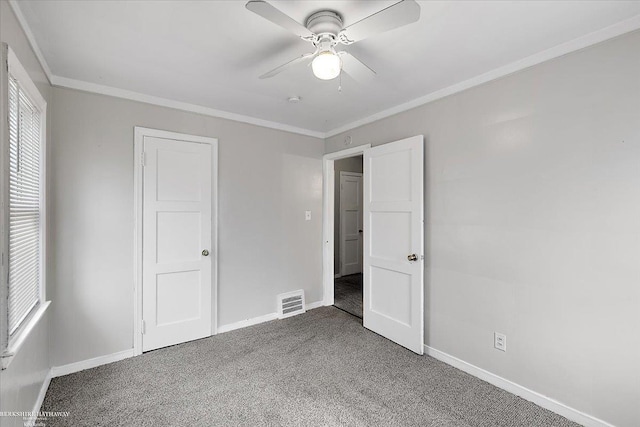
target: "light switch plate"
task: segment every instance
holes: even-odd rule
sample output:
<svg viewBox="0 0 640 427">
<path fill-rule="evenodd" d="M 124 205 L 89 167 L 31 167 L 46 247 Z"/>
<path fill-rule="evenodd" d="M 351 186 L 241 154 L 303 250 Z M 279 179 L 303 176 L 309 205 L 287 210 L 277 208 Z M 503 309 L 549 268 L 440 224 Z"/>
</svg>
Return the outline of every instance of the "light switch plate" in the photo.
<svg viewBox="0 0 640 427">
<path fill-rule="evenodd" d="M 506 352 L 507 348 L 506 336 L 507 335 L 496 332 L 494 334 L 494 348 L 500 350 L 504 352 Z"/>
<path fill-rule="evenodd" d="M 306 221 L 310 221 L 311 219 L 311 212 L 312 211 L 309 210 L 305 211 L 305 219 Z"/>
</svg>

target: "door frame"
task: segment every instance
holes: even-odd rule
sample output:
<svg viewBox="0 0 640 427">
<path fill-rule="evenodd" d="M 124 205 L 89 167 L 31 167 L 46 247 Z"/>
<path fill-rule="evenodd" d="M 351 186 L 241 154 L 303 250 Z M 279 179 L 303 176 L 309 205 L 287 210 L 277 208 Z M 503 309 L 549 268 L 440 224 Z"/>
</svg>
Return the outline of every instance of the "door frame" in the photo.
<svg viewBox="0 0 640 427">
<path fill-rule="evenodd" d="M 363 154 L 365 150 L 371 148 L 371 143 L 362 145 L 323 155 L 323 241 L 324 245 L 323 250 L 323 306 L 330 306 L 334 304 L 334 289 L 335 271 L 334 267 L 335 249 L 335 226 L 334 222 L 335 208 L 335 176 L 334 161 Z M 363 167 L 363 176 L 365 172 Z"/>
<path fill-rule="evenodd" d="M 345 246 L 343 238 L 343 226 L 344 218 L 342 214 L 342 203 L 340 203 L 339 212 L 339 216 L 338 233 L 340 240 L 339 242 L 340 246 L 340 266 L 338 275 L 343 277 L 343 268 L 345 261 Z M 340 171 L 340 184 L 342 184 L 342 176 L 355 176 L 361 178 L 361 187 L 364 183 L 364 173 L 358 172 Z M 342 190 L 340 186 L 340 195 L 339 200 L 341 200 L 342 194 Z M 361 243 L 363 243 L 363 232 L 360 236 Z M 364 207 L 362 202 L 362 213 L 364 216 Z M 362 257 L 364 257 L 364 250 L 362 250 Z M 362 225 L 364 226 L 364 220 Z M 360 201 L 363 202 L 363 199 Z"/>
<path fill-rule="evenodd" d="M 133 344 L 134 356 L 142 355 L 142 328 L 143 302 L 142 295 L 143 273 L 143 237 L 142 233 L 143 227 L 143 153 L 145 136 L 212 145 L 212 169 L 211 178 L 212 182 L 211 231 L 212 272 L 211 279 L 212 295 L 211 310 L 211 327 L 212 335 L 217 334 L 218 292 L 218 168 L 218 138 L 206 137 L 135 126 L 134 131 L 134 243 L 133 247 L 134 259 L 134 289 Z"/>
</svg>

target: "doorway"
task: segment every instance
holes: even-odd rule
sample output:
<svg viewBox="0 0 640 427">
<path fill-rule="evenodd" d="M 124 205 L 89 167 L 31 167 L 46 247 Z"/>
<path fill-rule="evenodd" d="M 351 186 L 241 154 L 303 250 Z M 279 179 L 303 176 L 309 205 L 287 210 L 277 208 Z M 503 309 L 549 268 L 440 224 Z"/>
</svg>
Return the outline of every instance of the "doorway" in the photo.
<svg viewBox="0 0 640 427">
<path fill-rule="evenodd" d="M 335 253 L 334 306 L 350 314 L 362 319 L 363 315 L 363 177 L 363 156 L 359 155 L 334 161 L 335 179 L 335 228 L 334 249 Z"/>
<path fill-rule="evenodd" d="M 336 260 L 341 258 L 336 241 L 335 214 L 339 207 L 335 194 L 336 176 L 335 164 L 340 160 L 363 155 L 362 183 L 363 202 L 362 241 L 363 252 L 362 277 L 362 323 L 364 327 L 403 346 L 418 354 L 424 353 L 424 161 L 424 137 L 420 135 L 372 147 L 368 144 L 328 154 L 323 157 L 323 233 L 324 239 L 323 262 L 324 306 L 335 305 L 337 295 L 336 278 L 349 277 L 342 272 L 350 273 L 354 270 L 342 270 L 342 264 L 336 269 Z M 352 186 L 352 194 L 358 186 L 355 182 Z"/>
</svg>

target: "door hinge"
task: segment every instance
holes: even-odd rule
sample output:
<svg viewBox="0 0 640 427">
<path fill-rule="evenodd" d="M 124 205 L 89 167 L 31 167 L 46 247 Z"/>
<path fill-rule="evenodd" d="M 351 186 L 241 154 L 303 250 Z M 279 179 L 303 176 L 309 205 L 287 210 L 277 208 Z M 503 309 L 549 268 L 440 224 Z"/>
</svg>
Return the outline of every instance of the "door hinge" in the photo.
<svg viewBox="0 0 640 427">
<path fill-rule="evenodd" d="M 141 159 L 141 166 L 144 167 L 146 166 L 146 152 L 142 152 Z"/>
<path fill-rule="evenodd" d="M 146 323 L 143 319 L 142 322 L 142 334 L 146 334 Z"/>
</svg>

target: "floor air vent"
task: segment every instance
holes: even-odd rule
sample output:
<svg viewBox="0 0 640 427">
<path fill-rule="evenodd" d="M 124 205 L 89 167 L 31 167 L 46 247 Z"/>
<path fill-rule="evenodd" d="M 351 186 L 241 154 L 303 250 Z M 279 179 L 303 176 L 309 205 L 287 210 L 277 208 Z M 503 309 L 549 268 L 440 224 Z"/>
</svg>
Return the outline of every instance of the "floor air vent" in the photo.
<svg viewBox="0 0 640 427">
<path fill-rule="evenodd" d="M 278 317 L 281 319 L 303 313 L 306 311 L 305 308 L 304 291 L 301 290 L 291 292 L 278 295 Z"/>
</svg>

